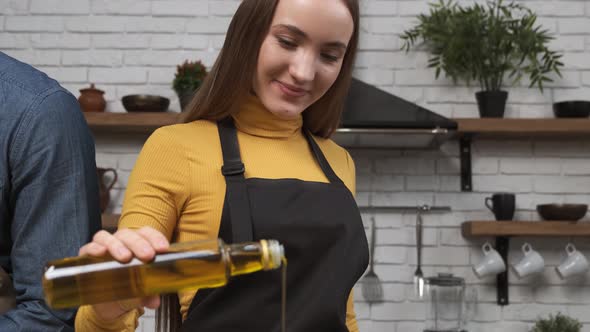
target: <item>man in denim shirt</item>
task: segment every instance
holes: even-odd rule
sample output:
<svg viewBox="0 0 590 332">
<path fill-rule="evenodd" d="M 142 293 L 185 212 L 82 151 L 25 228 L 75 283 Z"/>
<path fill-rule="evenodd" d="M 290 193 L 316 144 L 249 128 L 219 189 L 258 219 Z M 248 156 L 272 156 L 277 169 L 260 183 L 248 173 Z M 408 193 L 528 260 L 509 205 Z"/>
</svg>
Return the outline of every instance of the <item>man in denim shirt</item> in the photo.
<svg viewBox="0 0 590 332">
<path fill-rule="evenodd" d="M 76 310 L 52 310 L 44 303 L 41 283 L 44 264 L 49 260 L 77 255 L 80 247 L 89 241 L 100 226 L 100 217 L 94 143 L 76 99 L 55 81 L 39 71 L 0 52 L 0 266 L 11 275 L 16 293 L 16 308 L 0 315 L 0 331 L 72 331 Z"/>
</svg>

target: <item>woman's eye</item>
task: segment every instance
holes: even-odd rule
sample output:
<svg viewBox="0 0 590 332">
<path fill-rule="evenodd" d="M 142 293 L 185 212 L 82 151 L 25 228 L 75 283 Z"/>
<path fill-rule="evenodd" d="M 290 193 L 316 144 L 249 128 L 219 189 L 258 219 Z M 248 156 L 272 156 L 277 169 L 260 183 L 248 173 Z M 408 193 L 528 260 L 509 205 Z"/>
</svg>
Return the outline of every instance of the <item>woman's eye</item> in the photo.
<svg viewBox="0 0 590 332">
<path fill-rule="evenodd" d="M 297 46 L 294 42 L 287 39 L 282 38 L 278 38 L 279 43 L 284 47 L 290 49 L 294 48 Z"/>
<path fill-rule="evenodd" d="M 336 56 L 324 53 L 321 54 L 321 55 L 324 60 L 328 62 L 336 62 L 338 59 L 338 57 Z"/>
</svg>

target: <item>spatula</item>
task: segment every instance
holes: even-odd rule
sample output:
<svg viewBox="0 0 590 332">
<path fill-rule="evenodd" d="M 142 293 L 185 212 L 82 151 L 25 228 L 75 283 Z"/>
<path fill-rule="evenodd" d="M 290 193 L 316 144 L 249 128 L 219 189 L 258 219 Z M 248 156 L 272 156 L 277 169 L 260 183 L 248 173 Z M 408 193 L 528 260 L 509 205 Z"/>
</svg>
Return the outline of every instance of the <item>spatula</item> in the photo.
<svg viewBox="0 0 590 332">
<path fill-rule="evenodd" d="M 376 235 L 375 222 L 374 217 L 371 217 L 371 233 L 370 256 L 370 263 L 368 271 L 362 280 L 362 293 L 367 302 L 377 302 L 382 300 L 383 296 L 383 291 L 382 287 L 381 282 L 376 274 L 373 269 L 374 261 L 374 252 L 376 239 Z"/>
<path fill-rule="evenodd" d="M 415 292 L 418 298 L 421 299 L 423 295 L 424 286 L 424 282 L 423 273 L 421 269 L 421 261 L 422 239 L 422 219 L 421 214 L 424 207 L 418 207 L 417 211 L 416 224 L 416 237 L 417 259 L 417 266 L 414 275 L 414 284 Z"/>
</svg>

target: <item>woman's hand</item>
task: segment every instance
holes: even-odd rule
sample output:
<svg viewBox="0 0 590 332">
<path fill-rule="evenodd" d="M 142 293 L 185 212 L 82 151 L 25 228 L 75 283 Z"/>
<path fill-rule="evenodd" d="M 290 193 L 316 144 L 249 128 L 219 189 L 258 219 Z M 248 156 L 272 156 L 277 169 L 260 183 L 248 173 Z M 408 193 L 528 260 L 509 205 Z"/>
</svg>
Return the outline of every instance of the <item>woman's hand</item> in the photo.
<svg viewBox="0 0 590 332">
<path fill-rule="evenodd" d="M 150 227 L 146 226 L 138 230 L 126 229 L 120 229 L 113 234 L 103 230 L 96 233 L 93 238 L 93 241 L 83 246 L 79 251 L 79 255 L 102 256 L 109 254 L 118 261 L 124 263 L 128 262 L 134 257 L 146 262 L 151 261 L 157 253 L 166 252 L 169 246 L 167 238 L 160 232 Z M 152 309 L 157 308 L 160 304 L 160 296 L 151 296 L 149 297 L 96 304 L 92 306 L 95 312 L 104 320 L 112 320 L 133 309 L 145 307 Z"/>
</svg>

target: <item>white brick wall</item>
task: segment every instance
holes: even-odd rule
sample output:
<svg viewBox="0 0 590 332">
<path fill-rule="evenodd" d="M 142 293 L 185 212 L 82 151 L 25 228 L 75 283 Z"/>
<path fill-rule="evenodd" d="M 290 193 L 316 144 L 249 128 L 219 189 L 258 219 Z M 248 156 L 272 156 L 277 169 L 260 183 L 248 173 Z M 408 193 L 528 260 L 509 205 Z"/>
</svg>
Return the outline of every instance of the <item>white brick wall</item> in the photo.
<svg viewBox="0 0 590 332">
<path fill-rule="evenodd" d="M 478 280 L 469 267 L 480 259 L 482 239 L 464 239 L 460 234 L 460 222 L 471 219 L 489 219 L 493 216 L 484 206 L 484 198 L 494 191 L 512 191 L 517 193 L 517 219 L 538 219 L 535 209 L 536 204 L 554 202 L 590 202 L 590 141 L 519 140 L 505 141 L 482 140 L 473 144 L 473 193 L 460 192 L 458 146 L 456 142 L 446 143 L 439 151 L 351 150 L 357 166 L 358 200 L 360 205 L 410 205 L 419 204 L 450 205 L 453 213 L 424 215 L 424 273 L 429 276 L 439 272 L 452 272 L 465 278 L 469 285 L 477 290 L 479 303 L 470 325 L 470 332 L 526 332 L 538 315 L 562 311 L 586 323 L 583 332 L 590 332 L 590 276 L 564 281 L 555 276 L 554 266 L 559 264 L 567 238 L 515 239 L 511 244 L 510 261 L 521 258 L 520 246 L 527 240 L 546 258 L 547 266 L 542 275 L 518 280 L 511 271 L 510 306 L 497 307 L 493 277 Z M 171 110 L 179 110 L 178 101 L 171 88 L 175 66 L 186 59 L 200 59 L 210 66 L 223 42 L 224 34 L 232 15 L 239 4 L 238 0 L 151 1 L 147 0 L 0 0 L 0 50 L 44 70 L 77 95 L 79 89 L 94 83 L 106 92 L 108 111 L 123 112 L 120 97 L 133 93 L 156 93 L 171 98 Z M 426 67 L 428 56 L 425 52 L 403 53 L 397 35 L 415 22 L 415 16 L 427 10 L 427 1 L 361 0 L 362 22 L 360 49 L 355 76 L 448 117 L 478 117 L 473 88 L 455 87 L 446 79 L 434 80 L 434 73 Z M 552 117 L 551 102 L 574 98 L 588 99 L 590 95 L 590 2 L 583 0 L 524 0 L 526 4 L 538 13 L 542 25 L 557 35 L 551 46 L 565 52 L 563 77 L 550 84 L 544 93 L 526 88 L 525 83 L 510 89 L 506 117 Z M 413 299 L 411 281 L 416 262 L 415 253 L 414 214 L 374 214 L 378 228 L 376 258 L 376 271 L 384 284 L 385 302 L 380 304 L 364 303 L 359 287 L 355 288 L 357 317 L 362 332 L 422 331 L 424 306 Z M 128 177 L 146 135 L 119 135 L 114 137 L 97 136 L 97 161 L 100 166 L 117 168 L 119 180 L 112 192 L 110 211 L 119 213 Z M 149 310 L 137 331 L 154 331 L 153 312 Z M 572 239 L 579 249 L 590 256 L 589 239 Z M 365 213 L 365 223 L 372 213 Z"/>
</svg>

